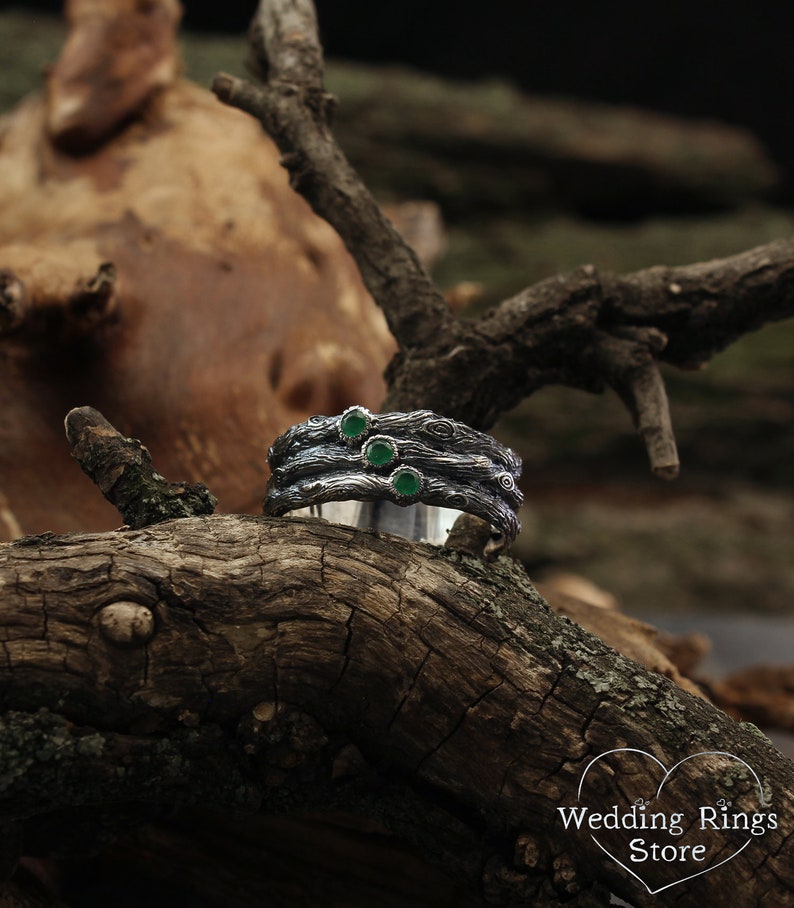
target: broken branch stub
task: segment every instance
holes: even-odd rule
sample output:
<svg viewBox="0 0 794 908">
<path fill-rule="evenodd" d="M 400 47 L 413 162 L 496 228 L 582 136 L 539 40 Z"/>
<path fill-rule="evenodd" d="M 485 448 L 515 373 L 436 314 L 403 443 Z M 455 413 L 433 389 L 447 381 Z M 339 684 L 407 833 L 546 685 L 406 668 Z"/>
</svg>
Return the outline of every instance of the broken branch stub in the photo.
<svg viewBox="0 0 794 908">
<path fill-rule="evenodd" d="M 138 440 L 124 437 L 97 411 L 90 407 L 80 407 L 69 412 L 65 419 L 66 434 L 74 456 L 83 471 L 93 480 L 107 500 L 119 510 L 126 524 L 133 528 L 139 528 L 171 519 L 210 514 L 218 502 L 203 483 L 189 484 L 185 482 L 171 483 L 154 470 L 148 450 Z"/>
</svg>

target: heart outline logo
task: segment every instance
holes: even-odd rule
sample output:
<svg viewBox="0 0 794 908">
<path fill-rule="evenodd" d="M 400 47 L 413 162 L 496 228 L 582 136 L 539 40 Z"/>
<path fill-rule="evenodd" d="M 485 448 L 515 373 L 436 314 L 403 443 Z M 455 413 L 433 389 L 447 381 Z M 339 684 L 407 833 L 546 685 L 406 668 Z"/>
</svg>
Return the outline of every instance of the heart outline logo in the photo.
<svg viewBox="0 0 794 908">
<path fill-rule="evenodd" d="M 614 753 L 629 752 L 639 754 L 650 758 L 665 772 L 654 797 L 658 799 L 664 786 L 673 773 L 682 765 L 690 760 L 703 756 L 721 756 L 728 757 L 740 763 L 750 771 L 758 787 L 760 808 L 768 806 L 764 799 L 763 790 L 759 777 L 751 766 L 734 754 L 721 751 L 705 751 L 689 755 L 676 763 L 669 771 L 662 762 L 651 754 L 638 748 L 622 747 L 607 751 L 592 759 L 583 772 L 577 793 L 577 800 L 581 802 L 582 789 L 588 772 L 601 759 Z M 591 832 L 591 839 L 608 857 L 641 883 L 650 895 L 655 895 L 671 887 L 690 880 L 716 869 L 737 857 L 752 842 L 752 836 L 748 837 L 744 844 L 725 859 L 698 872 L 674 881 L 653 890 L 640 876 L 615 857 Z"/>
</svg>

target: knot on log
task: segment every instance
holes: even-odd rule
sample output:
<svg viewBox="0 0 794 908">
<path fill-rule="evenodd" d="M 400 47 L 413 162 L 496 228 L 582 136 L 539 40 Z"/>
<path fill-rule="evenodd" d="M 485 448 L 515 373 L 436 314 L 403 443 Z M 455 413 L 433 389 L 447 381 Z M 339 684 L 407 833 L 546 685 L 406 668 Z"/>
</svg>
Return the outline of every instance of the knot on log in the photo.
<svg viewBox="0 0 794 908">
<path fill-rule="evenodd" d="M 33 336 L 49 336 L 60 342 L 74 340 L 88 335 L 115 318 L 118 305 L 117 271 L 113 263 L 105 261 L 94 266 L 96 271 L 77 252 L 21 245 L 6 246 L 3 251 L 5 267 L 0 268 L 0 337 L 22 330 Z"/>
<path fill-rule="evenodd" d="M 20 322 L 25 300 L 25 288 L 23 283 L 14 272 L 4 267 L 0 272 L 0 333 L 3 333 L 15 327 Z"/>
<path fill-rule="evenodd" d="M 143 646 L 153 637 L 155 629 L 155 622 L 153 613 L 148 607 L 132 601 L 117 601 L 102 608 L 99 613 L 99 626 L 102 637 L 110 643 L 126 648 Z"/>
</svg>

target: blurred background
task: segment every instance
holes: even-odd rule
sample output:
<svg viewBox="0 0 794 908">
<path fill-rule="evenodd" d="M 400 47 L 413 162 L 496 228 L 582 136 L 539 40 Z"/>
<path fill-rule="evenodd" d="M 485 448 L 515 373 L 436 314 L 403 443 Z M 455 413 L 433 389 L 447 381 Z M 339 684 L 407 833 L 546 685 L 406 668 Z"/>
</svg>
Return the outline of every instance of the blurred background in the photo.
<svg viewBox="0 0 794 908">
<path fill-rule="evenodd" d="M 341 99 L 336 129 L 342 145 L 382 202 L 416 201 L 416 241 L 424 244 L 438 282 L 464 314 L 482 309 L 547 276 L 586 263 L 617 272 L 723 257 L 794 233 L 794 72 L 791 3 L 668 0 L 665 4 L 493 2 L 318 0 L 318 12 L 329 62 L 327 84 Z M 518 549 L 534 577 L 581 574 L 613 595 L 622 609 L 670 631 L 705 631 L 714 646 L 702 669 L 715 677 L 748 664 L 790 664 L 794 632 L 793 485 L 794 475 L 794 322 L 768 326 L 731 347 L 699 373 L 666 372 L 682 464 L 681 478 L 668 484 L 650 476 L 644 451 L 622 406 L 611 394 L 594 397 L 567 389 L 545 388 L 506 417 L 496 432 L 523 455 L 526 504 Z M 39 86 L 64 37 L 59 3 L 25 2 L 0 9 L 0 110 Z M 207 87 L 218 69 L 244 75 L 245 31 L 255 4 L 227 0 L 222 4 L 187 3 L 182 35 L 186 75 Z"/>
</svg>

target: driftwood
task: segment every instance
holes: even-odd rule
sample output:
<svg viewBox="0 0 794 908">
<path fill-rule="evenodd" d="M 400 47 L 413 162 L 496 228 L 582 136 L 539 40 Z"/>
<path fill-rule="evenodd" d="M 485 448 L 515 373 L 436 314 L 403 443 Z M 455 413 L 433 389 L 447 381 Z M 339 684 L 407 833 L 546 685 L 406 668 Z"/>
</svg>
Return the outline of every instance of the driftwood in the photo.
<svg viewBox="0 0 794 908">
<path fill-rule="evenodd" d="M 19 853 L 53 853 L 53 839 L 76 849 L 95 847 L 113 821 L 95 816 L 99 804 L 120 828 L 158 804 L 197 804 L 352 822 L 411 844 L 456 879 L 473 904 L 601 906 L 615 893 L 634 905 L 794 905 L 792 765 L 759 732 L 619 654 L 573 622 L 552 613 L 518 564 L 506 557 L 488 565 L 474 555 L 310 520 L 198 515 L 100 535 L 27 537 L 0 550 L 2 751 L 0 806 L 6 873 Z M 431 406 L 483 428 L 523 396 L 554 380 L 593 390 L 612 384 L 635 415 L 657 473 L 671 476 L 678 465 L 657 362 L 694 366 L 744 332 L 792 312 L 790 240 L 717 263 L 608 279 L 589 267 L 530 289 L 473 324 L 457 321 L 413 254 L 381 213 L 335 145 L 326 121 L 333 103 L 322 87 L 322 62 L 311 3 L 302 0 L 274 0 L 261 6 L 253 33 L 267 84 L 260 88 L 222 76 L 214 89 L 225 99 L 257 113 L 282 149 L 293 183 L 340 232 L 401 348 L 390 372 L 389 406 Z M 728 791 L 734 812 L 759 816 L 764 830 L 746 843 L 717 829 L 714 870 L 682 883 L 680 869 L 657 863 L 639 880 L 601 850 L 626 847 L 618 835 L 594 842 L 588 832 L 565 827 L 558 809 L 574 806 L 590 762 L 618 747 L 627 761 L 590 775 L 585 795 L 608 797 L 616 775 L 627 804 L 655 794 L 654 768 L 681 765 L 668 789 L 676 806 L 709 806 Z M 86 451 L 112 471 L 129 463 L 130 444 L 90 412 L 70 414 L 70 443 L 83 468 Z M 350 889 L 347 904 L 362 903 L 341 859 L 338 871 Z M 214 903 L 230 904 L 228 889 Z"/>
<path fill-rule="evenodd" d="M 376 408 L 384 394 L 383 370 L 395 345 L 338 236 L 291 190 L 273 144 L 248 115 L 220 104 L 210 91 L 178 77 L 176 0 L 69 0 L 69 34 L 57 63 L 49 70 L 44 91 L 28 96 L 0 122 L 0 411 L 0 541 L 38 532 L 114 529 L 119 519 L 75 469 L 63 440 L 62 419 L 71 408 L 86 404 L 97 407 L 123 434 L 142 438 L 167 477 L 208 484 L 225 512 L 258 513 L 267 478 L 261 466 L 271 439 L 315 412 L 337 412 L 355 402 Z"/>
</svg>

